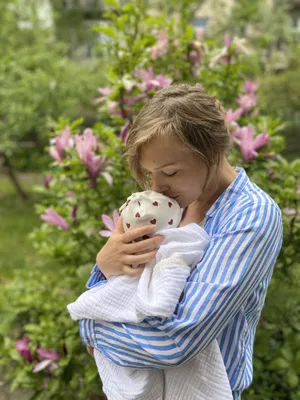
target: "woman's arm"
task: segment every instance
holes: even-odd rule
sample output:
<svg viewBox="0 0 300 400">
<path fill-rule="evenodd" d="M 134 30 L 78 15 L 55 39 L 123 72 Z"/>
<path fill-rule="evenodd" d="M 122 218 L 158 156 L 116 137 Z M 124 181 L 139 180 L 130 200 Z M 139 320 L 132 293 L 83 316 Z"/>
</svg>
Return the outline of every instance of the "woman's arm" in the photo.
<svg viewBox="0 0 300 400">
<path fill-rule="evenodd" d="M 120 365 L 141 368 L 157 368 L 165 366 L 177 366 L 192 358 L 220 335 L 220 334 L 245 303 L 247 299 L 258 287 L 263 280 L 269 281 L 275 261 L 281 246 L 282 238 L 282 224 L 280 210 L 271 203 L 247 206 L 243 209 L 236 211 L 217 234 L 213 236 L 205 256 L 193 272 L 185 288 L 184 295 L 171 318 L 163 320 L 154 317 L 145 319 L 141 324 L 106 323 L 94 322 L 94 330 L 83 321 L 80 326 L 83 339 L 88 344 L 92 344 L 103 350 L 111 360 Z"/>
</svg>

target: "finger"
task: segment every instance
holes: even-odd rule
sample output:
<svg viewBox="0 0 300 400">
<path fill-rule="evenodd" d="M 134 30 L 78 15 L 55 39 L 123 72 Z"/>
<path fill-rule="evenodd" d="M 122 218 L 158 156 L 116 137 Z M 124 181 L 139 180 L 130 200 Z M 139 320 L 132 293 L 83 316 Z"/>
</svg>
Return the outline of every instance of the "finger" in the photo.
<svg viewBox="0 0 300 400">
<path fill-rule="evenodd" d="M 124 266 L 122 270 L 123 274 L 132 277 L 140 277 L 145 267 L 145 264 L 143 264 L 137 268 L 132 268 L 132 267 L 128 265 Z"/>
<path fill-rule="evenodd" d="M 123 242 L 126 243 L 130 243 L 135 240 L 145 235 L 153 233 L 155 229 L 155 226 L 153 225 L 147 225 L 142 227 L 136 228 L 126 232 L 123 236 Z"/>
<path fill-rule="evenodd" d="M 153 259 L 156 255 L 158 251 L 158 249 L 156 249 L 150 252 L 138 255 L 132 255 L 125 257 L 125 263 L 131 265 L 138 265 L 144 263 L 146 263 Z"/>
<path fill-rule="evenodd" d="M 121 214 L 120 216 L 117 223 L 115 228 L 113 232 L 122 233 L 124 233 L 123 222 L 123 218 Z"/>
<path fill-rule="evenodd" d="M 147 250 L 151 250 L 156 249 L 162 244 L 165 238 L 165 237 L 161 235 L 158 235 L 151 238 L 134 243 L 127 244 L 124 248 L 125 253 L 128 254 L 132 254 L 140 252 Z"/>
</svg>

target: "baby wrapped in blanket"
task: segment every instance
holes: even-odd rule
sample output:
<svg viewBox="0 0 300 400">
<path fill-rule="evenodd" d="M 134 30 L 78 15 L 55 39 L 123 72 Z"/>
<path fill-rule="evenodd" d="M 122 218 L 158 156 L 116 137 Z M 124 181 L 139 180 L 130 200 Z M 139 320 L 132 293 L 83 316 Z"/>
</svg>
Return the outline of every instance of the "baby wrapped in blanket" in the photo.
<svg viewBox="0 0 300 400">
<path fill-rule="evenodd" d="M 202 258 L 209 242 L 209 237 L 203 228 L 194 223 L 179 227 L 183 212 L 175 200 L 153 191 L 147 191 L 132 194 L 120 209 L 123 219 L 124 231 L 150 224 L 156 225 L 154 233 L 163 235 L 165 239 L 158 251 L 154 260 L 146 264 L 141 276 L 137 278 L 124 275 L 114 276 L 82 294 L 75 302 L 66 306 L 73 320 L 88 319 L 114 322 L 139 323 L 150 317 L 168 318 L 173 316 L 191 271 Z M 207 348 L 191 360 L 178 367 L 159 369 L 138 369 L 120 366 L 105 357 L 95 342 L 94 355 L 103 386 L 103 390 L 109 400 L 190 400 L 194 399 L 207 400 L 225 400 L 233 399 L 227 375 L 217 341 L 215 339 Z"/>
</svg>

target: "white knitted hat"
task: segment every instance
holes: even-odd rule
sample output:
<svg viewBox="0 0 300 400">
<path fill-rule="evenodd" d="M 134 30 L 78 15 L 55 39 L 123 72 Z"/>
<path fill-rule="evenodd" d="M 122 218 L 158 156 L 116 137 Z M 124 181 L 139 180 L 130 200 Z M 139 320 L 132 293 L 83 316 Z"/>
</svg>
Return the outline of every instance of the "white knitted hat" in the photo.
<svg viewBox="0 0 300 400">
<path fill-rule="evenodd" d="M 153 191 L 136 192 L 128 197 L 126 202 L 121 206 L 119 210 L 123 218 L 123 226 L 125 232 L 132 229 L 150 224 L 155 225 L 155 232 L 165 229 L 177 227 L 181 220 L 183 211 L 175 200 L 164 195 Z"/>
</svg>

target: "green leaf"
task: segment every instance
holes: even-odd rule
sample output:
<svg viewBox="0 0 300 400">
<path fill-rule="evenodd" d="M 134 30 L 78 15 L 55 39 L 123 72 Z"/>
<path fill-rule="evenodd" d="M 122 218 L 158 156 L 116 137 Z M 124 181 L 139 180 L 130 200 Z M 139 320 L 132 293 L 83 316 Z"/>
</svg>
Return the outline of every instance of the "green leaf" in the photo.
<svg viewBox="0 0 300 400">
<path fill-rule="evenodd" d="M 112 7 L 119 8 L 119 4 L 117 0 L 104 0 L 104 3 L 107 5 L 114 6 Z"/>
<path fill-rule="evenodd" d="M 94 31 L 102 33 L 109 37 L 114 38 L 116 37 L 116 32 L 114 28 L 110 27 L 100 27 L 97 26 L 93 27 L 93 29 Z"/>
<path fill-rule="evenodd" d="M 92 267 L 91 263 L 87 263 L 87 264 L 81 266 L 77 268 L 76 273 L 81 280 L 88 279 L 90 272 L 91 274 Z"/>
<path fill-rule="evenodd" d="M 136 10 L 133 4 L 134 3 L 130 3 L 130 2 L 126 4 L 122 7 L 122 11 L 127 12 L 135 12 Z"/>
<path fill-rule="evenodd" d="M 269 369 L 274 370 L 279 370 L 289 368 L 290 364 L 288 361 L 283 358 L 279 357 L 273 360 L 269 363 Z"/>
<path fill-rule="evenodd" d="M 188 41 L 192 41 L 194 37 L 194 30 L 193 26 L 189 25 L 188 25 L 186 29 L 186 40 Z"/>
<path fill-rule="evenodd" d="M 299 382 L 299 377 L 296 371 L 289 369 L 287 373 L 287 380 L 291 388 L 296 388 L 298 386 Z"/>
</svg>

